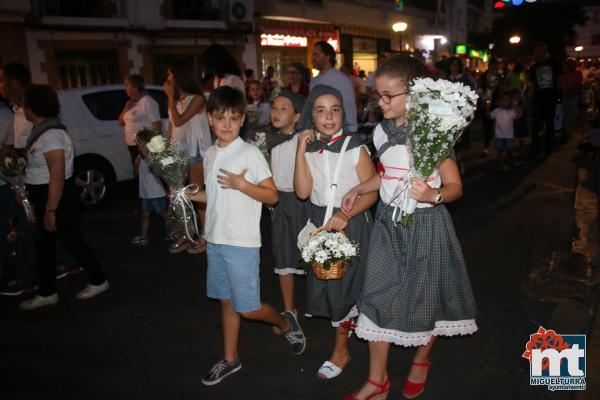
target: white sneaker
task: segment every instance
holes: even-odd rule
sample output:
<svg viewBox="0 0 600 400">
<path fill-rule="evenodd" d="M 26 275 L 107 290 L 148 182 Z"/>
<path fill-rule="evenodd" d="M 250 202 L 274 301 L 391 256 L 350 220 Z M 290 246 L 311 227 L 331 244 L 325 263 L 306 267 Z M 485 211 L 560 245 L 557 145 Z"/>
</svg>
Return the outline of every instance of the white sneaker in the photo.
<svg viewBox="0 0 600 400">
<path fill-rule="evenodd" d="M 108 290 L 110 286 L 109 287 L 109 283 L 106 279 L 101 285 L 95 285 L 89 284 L 81 291 L 75 297 L 80 300 L 90 299 Z"/>
<path fill-rule="evenodd" d="M 21 303 L 20 305 L 20 309 L 25 310 L 33 310 L 42 307 L 53 305 L 58 302 L 58 297 L 56 293 L 49 296 L 42 296 L 36 295 L 32 298 Z"/>
</svg>

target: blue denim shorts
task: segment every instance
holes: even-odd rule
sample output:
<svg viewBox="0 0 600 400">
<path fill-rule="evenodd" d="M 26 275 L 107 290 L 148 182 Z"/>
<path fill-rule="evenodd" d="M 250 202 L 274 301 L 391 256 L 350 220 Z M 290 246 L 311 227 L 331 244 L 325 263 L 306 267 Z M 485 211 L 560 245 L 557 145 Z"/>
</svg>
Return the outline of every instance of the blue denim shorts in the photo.
<svg viewBox="0 0 600 400">
<path fill-rule="evenodd" d="M 234 310 L 239 313 L 249 312 L 257 310 L 261 307 L 259 267 L 260 257 L 260 248 L 254 248 L 215 244 L 208 242 L 207 249 L 208 268 L 207 273 L 207 297 L 223 300 L 232 300 Z"/>
<path fill-rule="evenodd" d="M 167 202 L 166 197 L 160 197 L 158 198 L 154 198 L 150 199 L 142 198 L 142 204 L 141 208 L 143 212 L 162 214 L 167 212 Z"/>
<path fill-rule="evenodd" d="M 512 148 L 513 139 L 511 138 L 497 138 L 496 141 L 496 149 L 499 150 L 511 150 Z"/>
</svg>

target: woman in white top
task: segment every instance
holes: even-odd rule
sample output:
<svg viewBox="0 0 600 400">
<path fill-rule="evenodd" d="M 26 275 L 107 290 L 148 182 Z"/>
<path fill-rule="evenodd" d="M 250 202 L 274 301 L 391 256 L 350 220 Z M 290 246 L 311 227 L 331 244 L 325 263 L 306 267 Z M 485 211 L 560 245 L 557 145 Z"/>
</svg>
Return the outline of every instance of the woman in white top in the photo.
<svg viewBox="0 0 600 400">
<path fill-rule="evenodd" d="M 178 63 L 169 67 L 163 88 L 168 99 L 169 127 L 168 141 L 171 145 L 176 147 L 189 156 L 190 163 L 188 172 L 190 184 L 197 184 L 202 191 L 204 186 L 203 163 L 203 157 L 205 152 L 212 144 L 211 134 L 205 109 L 206 100 L 197 84 L 192 65 L 185 63 Z M 192 254 L 204 252 L 206 248 L 206 242 L 203 238 L 199 238 L 199 244 L 195 245 L 182 238 L 170 247 L 170 253 L 178 253 L 185 250 Z M 200 204 L 199 215 L 201 228 L 203 231 L 206 212 L 205 205 Z"/>
<path fill-rule="evenodd" d="M 133 162 L 138 154 L 138 150 L 136 142 L 136 134 L 145 128 L 152 128 L 158 131 L 162 131 L 162 123 L 160 115 L 158 103 L 145 91 L 144 80 L 140 75 L 129 75 L 124 82 L 126 92 L 129 99 L 119 117 L 119 124 L 124 127 L 125 141 L 128 147 Z"/>
<path fill-rule="evenodd" d="M 55 240 L 60 237 L 65 248 L 85 270 L 90 283 L 76 297 L 81 300 L 93 297 L 107 290 L 109 285 L 93 251 L 83 240 L 79 222 L 79 198 L 72 175 L 75 149 L 65 127 L 59 121 L 60 106 L 57 95 L 48 85 L 32 85 L 26 91 L 24 97 L 24 111 L 27 119 L 34 125 L 26 146 L 28 161 L 25 179 L 30 200 L 33 206 L 35 215 L 35 244 L 38 266 L 38 286 L 37 295 L 21 304 L 21 309 L 30 310 L 45 306 L 56 304 L 58 300 L 56 292 L 56 267 Z"/>
</svg>

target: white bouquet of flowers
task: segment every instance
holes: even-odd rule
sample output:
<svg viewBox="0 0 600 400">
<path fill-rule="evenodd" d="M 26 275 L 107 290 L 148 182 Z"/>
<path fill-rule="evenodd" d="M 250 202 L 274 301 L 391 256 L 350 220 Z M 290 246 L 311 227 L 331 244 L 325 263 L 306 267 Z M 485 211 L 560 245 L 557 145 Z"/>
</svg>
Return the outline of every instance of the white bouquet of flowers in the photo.
<svg viewBox="0 0 600 400">
<path fill-rule="evenodd" d="M 147 128 L 137 133 L 137 140 L 144 142 L 148 151 L 145 156 L 153 172 L 162 178 L 171 189 L 170 202 L 167 217 L 167 222 L 170 230 L 177 237 L 184 237 L 195 244 L 200 237 L 195 209 L 187 194 L 196 193 L 201 189 L 196 185 L 186 185 L 188 164 L 188 159 L 185 154 L 174 146 L 169 146 L 161 133 Z"/>
<path fill-rule="evenodd" d="M 0 178 L 9 184 L 11 188 L 17 195 L 17 200 L 24 210 L 27 220 L 31 223 L 35 223 L 35 218 L 32 206 L 27 197 L 27 192 L 25 184 L 25 172 L 27 165 L 27 160 L 21 152 L 12 148 L 1 146 L 0 149 Z"/>
<path fill-rule="evenodd" d="M 358 246 L 349 240 L 343 232 L 329 232 L 321 228 L 314 231 L 307 245 L 302 249 L 301 254 L 302 259 L 307 263 L 311 263 L 316 277 L 320 279 L 338 279 L 342 278 L 346 270 L 347 263 L 350 258 L 358 255 Z"/>
<path fill-rule="evenodd" d="M 408 223 L 417 206 L 417 201 L 409 197 L 411 187 L 410 178 L 414 176 L 423 179 L 429 177 L 434 170 L 449 154 L 462 133 L 472 120 L 478 97 L 474 91 L 461 83 L 455 83 L 444 80 L 434 80 L 430 78 L 420 78 L 414 80 L 409 87 L 410 94 L 407 101 L 407 121 L 411 129 L 407 141 L 410 158 L 410 170 L 400 187 L 399 198 L 399 204 L 394 211 L 393 217 L 395 222 L 399 218 L 404 225 Z M 396 215 L 399 209 L 400 215 Z"/>
</svg>

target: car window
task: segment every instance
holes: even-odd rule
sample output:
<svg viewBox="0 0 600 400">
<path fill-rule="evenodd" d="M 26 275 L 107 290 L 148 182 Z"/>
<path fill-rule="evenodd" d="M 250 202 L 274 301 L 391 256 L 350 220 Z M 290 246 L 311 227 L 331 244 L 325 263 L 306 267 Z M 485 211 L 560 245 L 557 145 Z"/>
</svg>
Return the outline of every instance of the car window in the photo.
<svg viewBox="0 0 600 400">
<path fill-rule="evenodd" d="M 99 92 L 82 95 L 82 99 L 89 110 L 97 119 L 106 121 L 111 120 L 117 120 L 127 101 L 127 96 L 125 90 L 112 90 L 108 91 Z"/>
<path fill-rule="evenodd" d="M 164 92 L 165 91 L 154 89 L 149 89 L 148 92 L 151 97 L 158 103 L 160 111 L 160 115 L 162 119 L 168 119 L 168 111 L 167 98 Z"/>
</svg>

